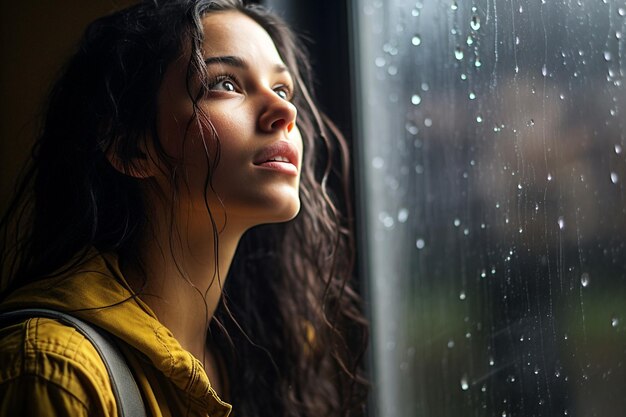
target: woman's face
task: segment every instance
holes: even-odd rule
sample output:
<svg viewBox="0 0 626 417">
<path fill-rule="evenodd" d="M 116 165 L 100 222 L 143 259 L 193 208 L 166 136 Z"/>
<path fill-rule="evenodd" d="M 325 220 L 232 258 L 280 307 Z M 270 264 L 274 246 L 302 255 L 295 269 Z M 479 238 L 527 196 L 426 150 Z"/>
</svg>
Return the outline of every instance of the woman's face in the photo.
<svg viewBox="0 0 626 417">
<path fill-rule="evenodd" d="M 290 100 L 293 89 L 293 81 L 272 40 L 265 30 L 250 18 L 236 11 L 210 13 L 203 19 L 204 35 L 203 53 L 209 77 L 209 89 L 199 100 L 198 105 L 208 116 L 214 129 L 203 127 L 193 120 L 193 109 L 187 88 L 187 69 L 189 54 L 173 62 L 167 70 L 159 92 L 158 128 L 161 141 L 167 153 L 182 164 L 177 176 L 180 180 L 180 184 L 170 184 L 171 176 L 163 175 L 157 179 L 166 190 L 176 185 L 179 189 L 180 207 L 191 216 L 191 222 L 208 221 L 205 198 L 219 225 L 223 225 L 224 213 L 227 217 L 227 228 L 232 225 L 245 228 L 259 224 L 286 221 L 294 217 L 299 212 L 300 204 L 298 192 L 303 148 L 302 139 L 296 124 L 296 109 Z M 213 173 L 213 189 L 204 187 L 209 166 L 207 151 L 212 162 L 217 148 L 215 134 L 219 139 L 220 147 L 219 162 Z M 191 90 L 194 95 L 201 89 L 199 80 L 191 81 Z"/>
</svg>

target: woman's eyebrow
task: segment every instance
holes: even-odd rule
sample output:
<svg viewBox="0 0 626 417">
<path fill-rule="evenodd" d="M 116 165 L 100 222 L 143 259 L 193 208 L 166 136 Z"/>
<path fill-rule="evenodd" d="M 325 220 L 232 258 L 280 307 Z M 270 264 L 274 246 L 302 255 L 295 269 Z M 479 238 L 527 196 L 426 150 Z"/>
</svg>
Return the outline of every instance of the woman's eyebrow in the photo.
<svg viewBox="0 0 626 417">
<path fill-rule="evenodd" d="M 239 57 L 235 56 L 217 56 L 213 57 L 208 57 L 203 60 L 207 66 L 216 64 L 225 65 L 231 66 L 244 69 L 249 69 L 249 66 L 245 60 Z M 288 68 L 282 63 L 274 64 L 274 71 L 277 73 L 289 72 Z"/>
</svg>

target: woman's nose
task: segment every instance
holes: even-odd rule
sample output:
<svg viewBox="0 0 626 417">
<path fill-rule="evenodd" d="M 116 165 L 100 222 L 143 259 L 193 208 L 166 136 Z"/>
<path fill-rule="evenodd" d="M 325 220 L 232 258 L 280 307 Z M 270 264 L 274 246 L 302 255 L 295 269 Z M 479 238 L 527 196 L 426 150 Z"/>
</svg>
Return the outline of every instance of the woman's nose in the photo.
<svg viewBox="0 0 626 417">
<path fill-rule="evenodd" d="M 290 102 L 280 97 L 274 92 L 272 91 L 266 103 L 262 113 L 259 119 L 259 126 L 262 131 L 269 133 L 285 130 L 287 134 L 291 132 L 295 126 L 297 111 L 296 107 Z"/>
</svg>

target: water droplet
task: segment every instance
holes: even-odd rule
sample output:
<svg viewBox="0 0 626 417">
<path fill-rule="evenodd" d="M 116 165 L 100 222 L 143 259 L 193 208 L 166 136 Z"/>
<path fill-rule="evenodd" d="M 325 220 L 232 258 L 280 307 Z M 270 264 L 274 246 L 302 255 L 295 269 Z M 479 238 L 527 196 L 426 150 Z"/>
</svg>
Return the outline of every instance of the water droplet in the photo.
<svg viewBox="0 0 626 417">
<path fill-rule="evenodd" d="M 494 358 L 492 357 L 490 357 L 489 360 L 489 364 L 490 366 L 494 366 L 495 364 Z"/>
<path fill-rule="evenodd" d="M 413 8 L 411 13 L 413 17 L 416 17 L 420 15 L 420 13 L 418 9 L 417 8 Z"/>
<path fill-rule="evenodd" d="M 533 373 L 536 375 L 538 375 L 540 371 L 539 367 L 537 366 L 535 366 L 534 369 Z"/>
<path fill-rule="evenodd" d="M 611 320 L 611 326 L 615 328 L 618 327 L 619 323 L 619 319 L 617 317 L 613 317 Z"/>
<path fill-rule="evenodd" d="M 588 287 L 590 282 L 590 278 L 589 274 L 585 272 L 581 274 L 581 285 L 584 287 Z"/>
<path fill-rule="evenodd" d="M 515 73 L 519 73 L 519 66 L 517 65 L 515 65 L 514 69 Z"/>
<path fill-rule="evenodd" d="M 619 180 L 619 176 L 618 175 L 616 172 L 611 172 L 610 175 L 611 181 L 613 184 L 617 184 Z"/>
<path fill-rule="evenodd" d="M 492 267 L 490 272 L 491 272 L 492 275 L 495 275 L 496 272 L 496 268 L 494 267 Z"/>
<path fill-rule="evenodd" d="M 413 94 L 411 97 L 411 103 L 416 106 L 420 104 L 422 99 L 421 98 L 418 94 Z"/>
<path fill-rule="evenodd" d="M 479 30 L 481 26 L 480 20 L 479 16 L 475 15 L 471 17 L 470 27 L 474 30 Z"/>
<path fill-rule="evenodd" d="M 560 370 L 556 369 L 554 374 L 556 378 L 559 378 L 561 374 L 560 375 Z"/>
<path fill-rule="evenodd" d="M 553 177 L 552 176 L 550 173 L 548 173 L 547 178 L 548 181 L 551 181 Z"/>
<path fill-rule="evenodd" d="M 459 227 L 461 224 L 461 223 L 460 219 L 456 218 L 457 219 L 454 219 L 453 223 L 455 227 Z"/>
<path fill-rule="evenodd" d="M 506 411 L 502 411 L 501 416 L 502 417 L 506 417 L 508 416 Z M 521 11 L 521 7 L 520 5 L 520 9 Z"/>
<path fill-rule="evenodd" d="M 384 227 L 389 228 L 393 227 L 394 223 L 394 219 L 387 213 L 382 211 L 379 215 L 379 220 L 383 223 Z"/>
<path fill-rule="evenodd" d="M 425 82 L 421 83 L 421 90 L 425 92 L 428 91 L 429 91 L 429 84 Z"/>
<path fill-rule="evenodd" d="M 474 66 L 477 68 L 481 67 L 482 65 L 482 64 L 479 57 L 476 57 L 474 62 Z"/>
<path fill-rule="evenodd" d="M 611 52 L 609 51 L 604 51 L 604 53 L 603 53 L 605 61 L 611 61 L 612 57 Z"/>
<path fill-rule="evenodd" d="M 562 101 L 563 99 L 564 101 L 565 95 L 561 93 L 559 96 L 559 97 Z"/>
<path fill-rule="evenodd" d="M 419 237 L 416 241 L 416 245 L 417 249 L 423 249 L 425 247 L 425 243 L 424 239 L 420 238 Z"/>
<path fill-rule="evenodd" d="M 618 12 L 619 16 L 626 16 L 626 8 L 620 7 L 619 9 L 618 7 Z"/>
<path fill-rule="evenodd" d="M 563 216 L 560 216 L 557 221 L 560 230 L 564 229 L 565 225 L 565 224 Z"/>
<path fill-rule="evenodd" d="M 465 80 L 467 79 L 467 75 L 463 73 L 460 75 L 461 80 Z"/>
<path fill-rule="evenodd" d="M 470 100 L 472 100 L 476 99 L 476 96 L 474 92 L 470 92 L 468 96 Z"/>
<path fill-rule="evenodd" d="M 472 36 L 470 35 L 468 35 L 466 40 L 466 44 L 469 46 L 471 46 L 474 42 L 474 40 Z"/>
<path fill-rule="evenodd" d="M 380 169 L 384 166 L 384 162 L 383 158 L 379 157 L 375 157 L 372 161 L 372 166 L 376 169 Z"/>
<path fill-rule="evenodd" d="M 455 346 L 455 342 L 451 339 L 450 339 L 447 344 L 448 349 L 449 348 L 453 348 Z"/>
<path fill-rule="evenodd" d="M 547 76 L 547 69 L 546 65 L 543 65 L 542 68 L 541 73 L 542 71 L 542 76 L 545 76 L 543 77 Z"/>
<path fill-rule="evenodd" d="M 450 7 L 453 11 L 456 11 L 458 9 L 458 5 L 456 1 L 453 1 Z"/>
<path fill-rule="evenodd" d="M 483 121 L 483 119 L 479 114 L 476 118 L 476 122 L 478 123 L 482 123 Z"/>
<path fill-rule="evenodd" d="M 418 46 L 420 45 L 422 41 L 420 36 L 416 34 L 412 37 L 411 42 L 414 46 Z"/>
<path fill-rule="evenodd" d="M 412 123 L 407 123 L 405 126 L 406 131 L 412 135 L 416 135 L 419 131 L 419 128 Z"/>
<path fill-rule="evenodd" d="M 622 150 L 622 149 L 621 145 L 617 144 L 615 146 L 614 144 L 614 149 L 616 154 L 621 154 Z"/>
<path fill-rule="evenodd" d="M 469 385 L 467 376 L 465 375 L 464 374 L 460 381 L 461 387 L 462 390 L 465 391 L 469 389 Z"/>
<path fill-rule="evenodd" d="M 528 123 L 527 122 L 527 126 L 534 126 L 535 124 L 535 123 L 534 119 L 530 119 Z"/>
<path fill-rule="evenodd" d="M 389 66 L 387 71 L 389 75 L 396 75 L 398 72 L 398 68 L 396 66 L 392 65 L 390 66 Z"/>
<path fill-rule="evenodd" d="M 455 51 L 454 52 L 455 58 L 458 60 L 462 60 L 464 56 L 464 52 L 463 51 L 460 47 L 456 47 Z"/>
<path fill-rule="evenodd" d="M 486 271 L 487 270 L 483 269 L 480 274 L 481 279 L 482 278 L 485 278 L 487 276 Z"/>
<path fill-rule="evenodd" d="M 398 217 L 397 215 L 398 220 L 400 223 L 404 223 L 407 221 L 409 214 L 409 213 L 408 209 L 404 208 L 401 208 L 398 213 Z"/>
<path fill-rule="evenodd" d="M 519 190 L 522 190 L 523 187 L 522 184 L 518 184 L 517 187 Z"/>
<path fill-rule="evenodd" d="M 425 118 L 424 121 L 424 125 L 427 127 L 431 127 L 432 125 L 432 119 L 428 118 Z"/>
<path fill-rule="evenodd" d="M 622 33 L 621 31 L 616 31 L 615 34 L 616 39 L 622 39 L 623 34 Z"/>
</svg>

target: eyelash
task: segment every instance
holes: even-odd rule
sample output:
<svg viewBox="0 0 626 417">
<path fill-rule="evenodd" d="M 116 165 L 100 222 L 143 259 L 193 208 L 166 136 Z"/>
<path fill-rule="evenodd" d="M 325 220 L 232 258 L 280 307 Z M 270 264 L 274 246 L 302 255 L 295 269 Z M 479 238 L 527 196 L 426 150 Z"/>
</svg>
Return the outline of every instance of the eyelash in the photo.
<svg viewBox="0 0 626 417">
<path fill-rule="evenodd" d="M 207 87 L 207 91 L 212 91 L 215 86 L 222 82 L 227 81 L 231 81 L 236 91 L 239 89 L 240 82 L 237 76 L 233 74 L 229 73 L 223 73 L 211 78 L 208 83 Z M 293 100 L 293 92 L 288 84 L 282 84 L 274 88 L 274 91 L 278 94 L 279 91 L 282 91 L 286 94 L 284 100 L 289 101 Z"/>
<path fill-rule="evenodd" d="M 224 81 L 231 81 L 235 88 L 235 92 L 239 87 L 239 83 L 240 85 L 238 78 L 234 74 L 228 73 L 224 73 L 216 76 L 210 79 L 208 83 L 208 90 L 210 91 L 216 86 L 220 83 Z"/>
</svg>

